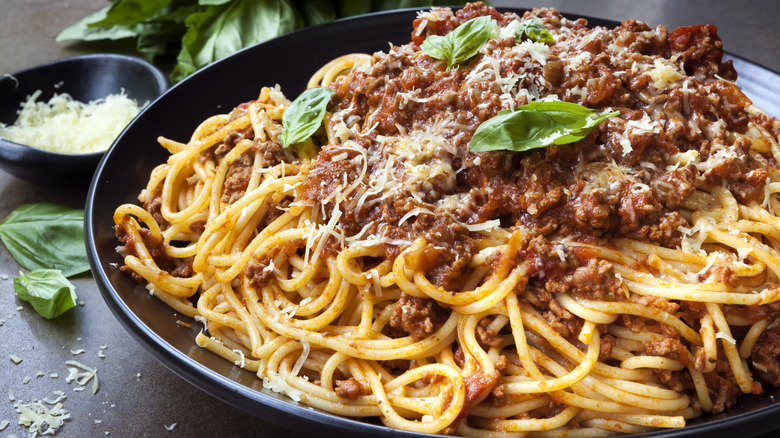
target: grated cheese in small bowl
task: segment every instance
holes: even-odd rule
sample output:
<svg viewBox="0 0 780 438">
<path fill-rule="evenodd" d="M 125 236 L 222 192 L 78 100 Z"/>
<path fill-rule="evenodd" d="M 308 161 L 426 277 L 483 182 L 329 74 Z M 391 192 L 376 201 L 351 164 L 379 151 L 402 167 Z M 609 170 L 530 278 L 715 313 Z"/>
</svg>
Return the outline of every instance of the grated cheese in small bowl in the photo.
<svg viewBox="0 0 780 438">
<path fill-rule="evenodd" d="M 48 102 L 37 101 L 43 91 L 37 90 L 21 104 L 16 122 L 10 126 L 0 123 L 0 137 L 24 145 L 60 153 L 77 154 L 105 151 L 122 130 L 139 112 L 141 108 L 137 102 L 126 95 L 124 89 L 119 93 L 85 103 L 73 99 L 68 93 L 54 94 Z"/>
</svg>

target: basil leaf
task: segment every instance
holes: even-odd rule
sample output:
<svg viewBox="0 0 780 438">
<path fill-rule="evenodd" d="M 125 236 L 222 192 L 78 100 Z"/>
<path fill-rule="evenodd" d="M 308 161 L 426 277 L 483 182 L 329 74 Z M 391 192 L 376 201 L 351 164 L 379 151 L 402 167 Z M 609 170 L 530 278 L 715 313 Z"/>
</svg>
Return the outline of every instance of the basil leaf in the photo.
<svg viewBox="0 0 780 438">
<path fill-rule="evenodd" d="M 186 20 L 187 32 L 182 38 L 182 47 L 177 59 L 178 63 L 172 74 L 172 80 L 178 81 L 200 68 L 233 53 L 238 50 L 294 30 L 300 26 L 300 18 L 292 4 L 286 0 L 235 0 L 227 3 L 209 6 L 203 11 L 191 14 Z"/>
<path fill-rule="evenodd" d="M 339 12 L 339 16 L 345 17 L 363 14 L 368 13 L 372 11 L 372 2 L 364 0 L 339 0 L 338 4 Z"/>
<path fill-rule="evenodd" d="M 138 36 L 138 31 L 134 26 L 126 25 L 117 25 L 110 27 L 94 27 L 94 24 L 99 22 L 105 19 L 111 6 L 108 6 L 92 14 L 87 16 L 78 22 L 62 30 L 57 36 L 55 40 L 57 42 L 69 40 L 75 40 L 92 41 L 109 39 L 113 40 L 134 37 Z"/>
<path fill-rule="evenodd" d="M 134 27 L 138 30 L 136 46 L 137 51 L 147 57 L 150 61 L 154 61 L 156 57 L 165 55 L 169 53 L 172 46 L 178 44 L 182 34 L 185 30 L 184 24 L 173 21 L 151 21 L 147 23 L 140 23 Z"/>
<path fill-rule="evenodd" d="M 136 50 L 153 60 L 155 56 L 169 53 L 172 47 L 176 47 L 180 42 L 182 36 L 185 32 L 184 19 L 196 9 L 201 9 L 197 5 L 184 7 L 177 7 L 170 5 L 159 10 L 155 16 L 147 18 L 134 17 L 130 14 L 123 15 L 112 12 L 113 5 L 106 7 L 90 15 L 61 31 L 56 38 L 57 42 L 68 40 L 77 40 L 92 41 L 109 39 L 114 40 L 128 38 L 137 38 Z M 184 18 L 179 17 L 184 13 Z M 114 22 L 117 24 L 105 24 Z"/>
<path fill-rule="evenodd" d="M 153 62 L 159 57 L 176 57 L 177 64 L 170 76 L 173 83 L 177 82 L 202 67 L 234 51 L 299 28 L 330 21 L 336 18 L 382 10 L 420 6 L 461 4 L 466 2 L 442 0 L 198 0 L 111 0 L 109 5 L 61 31 L 55 41 L 75 40 L 92 41 L 100 40 L 135 39 L 137 51 Z"/>
<path fill-rule="evenodd" d="M 302 15 L 306 26 L 312 26 L 332 21 L 336 19 L 335 5 L 329 0 L 304 0 L 297 5 Z"/>
<path fill-rule="evenodd" d="M 59 270 L 47 269 L 39 269 L 25 274 L 20 271 L 19 276 L 14 278 L 14 290 L 19 299 L 29 302 L 39 315 L 51 320 L 57 317 L 74 306 L 77 299 L 75 288 Z"/>
<path fill-rule="evenodd" d="M 21 205 L 0 223 L 0 239 L 17 262 L 29 270 L 44 269 L 58 269 L 67 277 L 90 270 L 85 247 L 83 225 L 85 211 L 48 203 Z"/>
<path fill-rule="evenodd" d="M 528 20 L 514 23 L 519 23 L 516 29 L 514 29 L 516 42 L 519 43 L 525 39 L 550 45 L 554 43 L 554 38 L 545 27 L 543 22 L 538 18 L 535 17 Z"/>
<path fill-rule="evenodd" d="M 432 35 L 427 36 L 421 47 L 423 52 L 434 58 L 447 61 L 447 69 L 451 69 L 455 65 L 467 60 L 476 54 L 479 50 L 488 40 L 493 30 L 493 21 L 491 17 L 483 16 L 471 19 L 459 26 L 451 32 L 444 36 Z"/>
<path fill-rule="evenodd" d="M 469 151 L 474 152 L 481 152 L 497 150 L 524 151 L 531 149 L 571 143 L 582 139 L 594 128 L 608 118 L 620 114 L 619 111 L 599 113 L 578 104 L 560 101 L 551 102 L 535 102 L 509 110 L 502 111 L 496 116 L 484 122 L 478 127 L 469 144 Z"/>
<path fill-rule="evenodd" d="M 324 117 L 327 105 L 335 91 L 329 88 L 314 88 L 305 91 L 292 102 L 289 107 L 285 109 L 282 115 L 282 119 L 283 129 L 280 138 L 284 147 L 289 147 L 291 144 L 300 142 L 309 138 L 320 126 Z"/>
<path fill-rule="evenodd" d="M 436 6 L 452 6 L 465 4 L 465 1 L 443 0 L 374 0 L 371 2 L 366 2 L 372 5 L 374 11 L 378 11 L 409 8 L 416 8 Z"/>
<path fill-rule="evenodd" d="M 112 3 L 103 19 L 89 24 L 90 27 L 109 27 L 117 25 L 131 25 L 145 21 L 153 17 L 168 6 L 172 0 L 157 0 L 153 1 L 141 0 L 117 0 Z"/>
</svg>

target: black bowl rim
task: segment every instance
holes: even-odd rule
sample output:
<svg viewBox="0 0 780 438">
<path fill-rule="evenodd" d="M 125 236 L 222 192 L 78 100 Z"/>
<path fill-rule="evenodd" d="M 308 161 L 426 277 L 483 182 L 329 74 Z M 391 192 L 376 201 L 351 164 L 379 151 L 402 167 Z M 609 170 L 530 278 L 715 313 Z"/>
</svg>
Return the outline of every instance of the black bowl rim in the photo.
<svg viewBox="0 0 780 438">
<path fill-rule="evenodd" d="M 255 390 L 223 375 L 196 361 L 169 344 L 153 330 L 141 321 L 137 315 L 118 294 L 99 262 L 92 214 L 100 175 L 111 152 L 119 141 L 132 126 L 132 121 L 102 158 L 89 189 L 85 210 L 85 237 L 89 261 L 99 289 L 110 309 L 125 328 L 156 359 L 180 377 L 212 396 L 252 415 L 297 431 L 309 430 L 318 426 L 325 437 L 329 431 L 338 431 L 350 436 L 364 436 L 369 435 L 418 438 L 438 436 L 392 429 L 387 427 L 329 413 L 297 403 L 284 396 L 279 396 L 266 390 Z M 678 429 L 658 429 L 646 433 L 629 435 L 634 438 L 677 438 L 703 436 L 715 433 L 719 436 L 731 436 L 723 434 L 738 433 L 745 437 L 753 436 L 773 429 L 765 422 L 758 426 L 754 423 L 780 413 L 780 401 L 772 404 L 723 418 L 712 419 Z M 242 52 L 254 50 L 266 43 L 285 38 L 292 34 L 324 32 L 329 26 L 342 25 L 351 21 L 368 19 L 375 17 L 409 14 L 426 8 L 410 8 L 397 10 L 378 12 L 340 19 L 336 21 L 298 30 L 243 49 L 200 70 L 167 91 L 160 98 L 186 81 Z M 585 18 L 589 21 L 618 25 L 617 21 L 578 14 L 563 14 L 569 17 Z M 773 70 L 727 52 L 729 56 L 776 74 Z M 246 405 L 247 399 L 273 412 L 259 412 Z M 502 11 L 522 13 L 528 9 L 504 7 L 498 9 Z"/>
<path fill-rule="evenodd" d="M 42 158 L 45 163 L 63 163 L 63 160 L 69 160 L 73 162 L 96 161 L 108 151 L 102 151 L 79 154 L 70 154 L 42 149 L 19 143 L 0 137 L 0 156 L 5 159 L 20 164 L 41 164 Z M 141 66 L 146 70 L 151 73 L 157 86 L 156 94 L 158 98 L 164 94 L 170 88 L 168 78 L 161 70 L 144 59 L 134 56 L 115 53 L 91 53 L 68 57 L 37 65 L 7 74 L 13 80 L 18 76 L 41 69 L 50 68 L 65 64 L 87 60 L 110 60 L 127 64 L 133 64 Z"/>
</svg>

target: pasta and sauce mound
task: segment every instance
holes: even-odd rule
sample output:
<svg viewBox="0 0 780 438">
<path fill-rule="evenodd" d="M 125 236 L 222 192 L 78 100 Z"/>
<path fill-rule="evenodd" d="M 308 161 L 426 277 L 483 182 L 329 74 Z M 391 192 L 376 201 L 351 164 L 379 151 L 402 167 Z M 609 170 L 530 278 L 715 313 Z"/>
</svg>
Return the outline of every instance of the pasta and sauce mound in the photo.
<svg viewBox="0 0 780 438">
<path fill-rule="evenodd" d="M 421 13 L 412 25 L 412 42 L 370 55 L 352 54 L 336 59 L 314 74 L 309 84 L 320 100 L 290 102 L 279 88 L 263 88 L 257 98 L 201 123 L 187 142 L 159 138 L 171 157 L 153 171 L 137 205 L 118 206 L 114 218 L 125 270 L 176 311 L 205 323 L 196 343 L 256 374 L 265 387 L 313 407 L 349 417 L 375 417 L 394 429 L 473 436 L 590 436 L 684 426 L 687 419 L 728 409 L 742 393 L 757 394 L 780 383 L 780 288 L 780 223 L 779 122 L 755 108 L 735 84 L 736 74 L 712 25 L 665 29 L 630 20 L 613 29 L 587 27 L 585 20 L 569 20 L 552 9 L 536 9 L 518 17 L 475 2 L 457 11 L 437 7 Z"/>
</svg>

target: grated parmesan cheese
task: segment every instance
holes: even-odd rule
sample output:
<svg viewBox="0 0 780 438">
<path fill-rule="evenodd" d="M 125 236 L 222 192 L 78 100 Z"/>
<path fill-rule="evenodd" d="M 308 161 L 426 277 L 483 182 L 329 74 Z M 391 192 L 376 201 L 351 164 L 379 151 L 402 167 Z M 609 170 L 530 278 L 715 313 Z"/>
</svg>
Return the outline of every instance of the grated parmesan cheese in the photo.
<svg viewBox="0 0 780 438">
<path fill-rule="evenodd" d="M 246 360 L 245 355 L 243 351 L 239 349 L 233 349 L 232 351 L 238 355 L 240 357 L 233 363 L 236 365 L 242 368 L 244 368 L 246 364 Z"/>
<path fill-rule="evenodd" d="M 27 98 L 21 105 L 16 122 L 10 126 L 0 123 L 0 136 L 17 143 L 55 152 L 70 154 L 82 154 L 103 151 L 107 149 L 122 130 L 141 110 L 137 102 L 127 97 L 123 90 L 120 94 L 112 94 L 103 99 L 92 101 L 86 104 L 75 100 L 67 93 L 56 94 L 46 103 L 37 101 L 41 94 L 40 89 Z"/>
<path fill-rule="evenodd" d="M 295 401 L 301 401 L 301 392 L 291 386 L 282 378 L 275 375 L 273 376 L 263 378 L 263 387 L 277 393 L 285 394 Z"/>
<path fill-rule="evenodd" d="M 483 231 L 487 231 L 495 229 L 500 227 L 500 220 L 496 219 L 492 219 L 494 220 L 489 220 L 485 222 L 476 224 L 464 224 L 465 228 L 466 228 L 470 231 L 474 232 Z"/>
<path fill-rule="evenodd" d="M 768 370 L 765 366 L 755 361 L 752 361 L 753 366 L 757 369 L 763 372 L 767 372 Z M 0 430 L 2 430 L 1 428 Z"/>
<path fill-rule="evenodd" d="M 535 61 L 542 65 L 545 65 L 548 57 L 550 56 L 550 48 L 547 44 L 530 40 L 525 40 L 511 49 L 515 51 L 522 50 L 527 52 L 531 57 Z"/>
<path fill-rule="evenodd" d="M 715 337 L 719 339 L 723 339 L 724 341 L 728 342 L 733 345 L 736 345 L 736 341 L 734 338 L 727 334 L 721 331 L 717 332 Z"/>
<path fill-rule="evenodd" d="M 310 351 L 310 345 L 306 339 L 302 338 L 301 340 L 302 350 L 301 354 L 294 365 L 291 371 L 292 375 L 298 375 L 303 366 L 308 358 Z"/>
<path fill-rule="evenodd" d="M 652 81 L 653 87 L 660 91 L 662 91 L 679 82 L 682 77 L 676 65 L 668 61 L 659 59 L 654 59 L 654 66 L 648 73 Z"/>
<path fill-rule="evenodd" d="M 64 401 L 67 397 L 65 393 L 61 391 L 57 390 L 59 391 L 54 391 L 54 394 L 58 397 L 54 399 L 44 398 L 42 401 L 47 404 L 51 405 L 55 405 Z"/>
<path fill-rule="evenodd" d="M 206 328 L 208 325 L 208 319 L 200 315 L 195 315 L 194 317 L 195 321 L 202 323 Z"/>
<path fill-rule="evenodd" d="M 714 228 L 712 222 L 706 218 L 697 221 L 692 228 L 688 228 L 680 226 L 678 229 L 683 234 L 680 249 L 684 252 L 690 254 L 704 254 L 704 251 L 700 248 L 708 236 L 709 231 Z"/>
<path fill-rule="evenodd" d="M 743 262 L 752 251 L 752 247 L 740 247 L 738 248 L 737 249 L 736 247 L 740 263 L 741 262 Z"/>
<path fill-rule="evenodd" d="M 18 423 L 28 428 L 29 435 L 33 437 L 39 435 L 54 435 L 57 431 L 64 423 L 64 421 L 70 419 L 70 415 L 63 407 L 61 403 L 57 403 L 53 407 L 49 408 L 39 401 L 34 401 L 28 404 L 20 402 L 14 404 L 14 408 L 19 415 Z"/>
<path fill-rule="evenodd" d="M 69 374 L 66 378 L 66 383 L 70 383 L 75 380 L 79 386 L 73 390 L 79 392 L 84 390 L 86 385 L 90 380 L 93 382 L 92 387 L 92 393 L 96 394 L 99 388 L 97 374 L 97 370 L 89 367 L 77 361 L 69 360 L 65 362 L 69 370 Z"/>
</svg>

